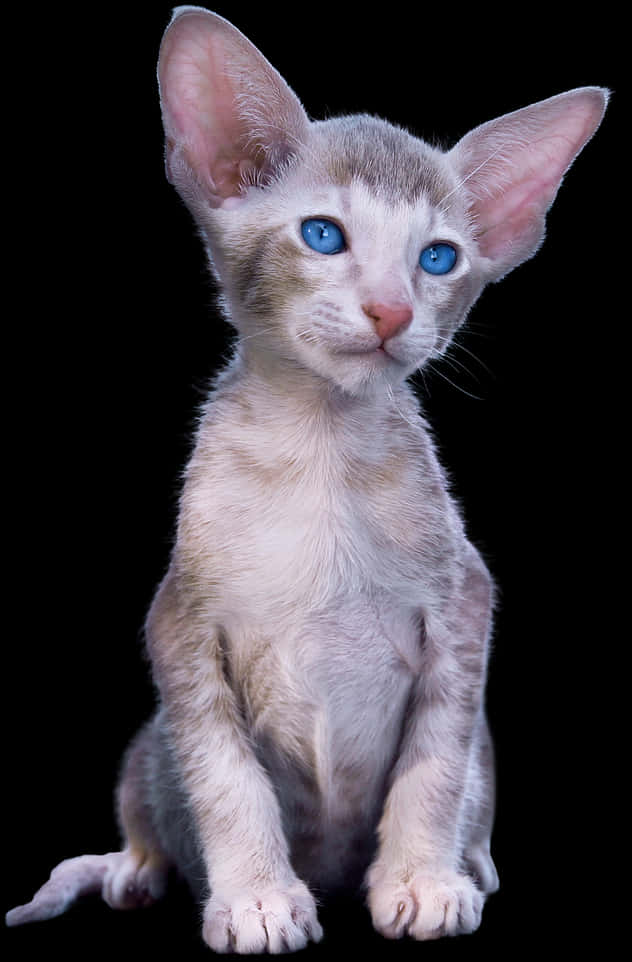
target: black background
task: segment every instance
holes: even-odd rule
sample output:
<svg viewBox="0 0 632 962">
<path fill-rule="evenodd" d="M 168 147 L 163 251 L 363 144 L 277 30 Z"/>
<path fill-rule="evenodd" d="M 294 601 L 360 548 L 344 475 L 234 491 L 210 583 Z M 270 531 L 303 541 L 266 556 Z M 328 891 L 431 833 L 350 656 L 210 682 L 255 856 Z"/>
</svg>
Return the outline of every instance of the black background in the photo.
<svg viewBox="0 0 632 962">
<path fill-rule="evenodd" d="M 548 12 L 465 14 L 453 8 L 392 3 L 376 13 L 365 7 L 222 4 L 215 9 L 235 22 L 282 72 L 314 117 L 366 109 L 448 145 L 479 122 L 575 86 L 598 83 L 616 91 L 606 121 L 568 176 L 549 217 L 547 242 L 536 258 L 482 295 L 461 343 L 467 348 L 426 378 L 424 402 L 475 542 L 481 547 L 499 584 L 500 601 L 487 700 L 498 753 L 499 795 L 494 850 L 503 888 L 489 902 L 478 934 L 421 946 L 380 940 L 361 906 L 332 905 L 323 912 L 327 940 L 312 952 L 324 958 L 342 943 L 388 957 L 502 954 L 530 943 L 564 948 L 609 930 L 607 909 L 593 909 L 600 896 L 610 900 L 603 860 L 616 835 L 611 744 L 615 721 L 610 693 L 619 644 L 607 614 L 619 585 L 621 403 L 616 365 L 625 314 L 615 291 L 626 262 L 617 243 L 622 185 L 617 173 L 624 102 L 617 37 L 623 25 L 594 15 L 555 26 Z M 111 801 L 121 752 L 154 701 L 140 635 L 145 612 L 168 561 L 179 485 L 196 409 L 231 340 L 213 309 L 213 290 L 189 215 L 165 179 L 154 63 L 170 5 L 95 5 L 19 13 L 6 31 L 18 63 L 7 96 L 10 171 L 5 183 L 7 205 L 17 210 L 7 283 L 16 292 L 5 323 L 5 527 L 9 576 L 6 590 L 5 695 L 5 908 L 26 901 L 59 859 L 118 848 Z M 177 892 L 172 900 L 145 912 L 115 913 L 92 901 L 49 923 L 1 932 L 12 960 L 58 951 L 68 960 L 105 950 L 123 957 L 167 949 L 191 959 L 205 956 L 194 911 Z"/>
</svg>

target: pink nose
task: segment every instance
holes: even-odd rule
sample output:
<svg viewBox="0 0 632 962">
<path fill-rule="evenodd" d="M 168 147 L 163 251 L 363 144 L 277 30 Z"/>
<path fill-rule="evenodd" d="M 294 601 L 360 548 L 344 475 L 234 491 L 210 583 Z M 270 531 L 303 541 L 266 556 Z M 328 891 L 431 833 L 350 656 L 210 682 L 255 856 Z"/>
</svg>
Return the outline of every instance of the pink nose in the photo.
<svg viewBox="0 0 632 962">
<path fill-rule="evenodd" d="M 384 342 L 411 324 L 413 316 L 412 307 L 408 304 L 392 304 L 370 303 L 362 306 L 363 311 L 374 323 L 377 333 Z"/>
</svg>

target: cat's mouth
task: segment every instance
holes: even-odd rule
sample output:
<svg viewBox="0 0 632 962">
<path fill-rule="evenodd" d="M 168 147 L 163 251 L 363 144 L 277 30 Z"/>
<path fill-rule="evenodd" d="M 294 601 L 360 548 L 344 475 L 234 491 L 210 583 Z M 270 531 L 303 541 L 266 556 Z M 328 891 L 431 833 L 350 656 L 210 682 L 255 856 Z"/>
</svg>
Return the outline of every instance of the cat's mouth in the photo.
<svg viewBox="0 0 632 962">
<path fill-rule="evenodd" d="M 389 359 L 398 363 L 402 363 L 398 357 L 393 353 L 389 349 L 385 341 L 381 341 L 377 345 L 350 347 L 335 352 L 349 356 L 364 357 L 380 361 Z"/>
</svg>

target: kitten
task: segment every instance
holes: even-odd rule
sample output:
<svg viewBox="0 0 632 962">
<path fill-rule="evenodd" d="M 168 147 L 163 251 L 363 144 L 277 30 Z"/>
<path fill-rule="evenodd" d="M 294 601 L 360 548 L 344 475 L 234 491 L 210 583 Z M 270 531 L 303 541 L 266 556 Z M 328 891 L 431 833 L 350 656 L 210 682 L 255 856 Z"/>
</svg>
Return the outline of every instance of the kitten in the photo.
<svg viewBox="0 0 632 962">
<path fill-rule="evenodd" d="M 223 308 L 240 336 L 234 357 L 219 379 L 204 410 L 182 492 L 177 537 L 170 567 L 149 612 L 145 633 L 161 705 L 128 749 L 118 792 L 123 851 L 63 861 L 30 903 L 7 913 L 10 926 L 61 914 L 80 895 L 97 891 L 117 909 L 147 904 L 165 894 L 168 869 L 175 867 L 204 903 L 203 938 L 215 951 L 293 951 L 321 938 L 315 896 L 365 887 L 374 927 L 386 937 L 433 938 L 476 930 L 486 896 L 499 885 L 490 850 L 494 797 L 492 746 L 483 706 L 493 595 L 492 578 L 466 534 L 406 377 L 443 353 L 483 288 L 534 254 L 544 237 L 545 216 L 567 168 L 601 122 L 608 93 L 592 86 L 561 94 L 476 128 L 446 153 L 370 115 L 310 122 L 292 90 L 248 40 L 227 21 L 198 7 L 180 7 L 165 34 L 158 63 L 168 177 L 192 211 L 223 293 Z"/>
</svg>

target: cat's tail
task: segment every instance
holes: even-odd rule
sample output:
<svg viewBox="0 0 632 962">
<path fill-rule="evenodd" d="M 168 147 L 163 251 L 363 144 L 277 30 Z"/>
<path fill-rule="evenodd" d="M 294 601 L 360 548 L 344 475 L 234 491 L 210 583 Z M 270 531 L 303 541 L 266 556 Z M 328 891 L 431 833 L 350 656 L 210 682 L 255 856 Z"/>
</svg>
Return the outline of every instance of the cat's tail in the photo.
<svg viewBox="0 0 632 962">
<path fill-rule="evenodd" d="M 29 903 L 14 908 L 7 912 L 5 920 L 8 927 L 53 918 L 64 913 L 83 895 L 100 894 L 112 908 L 125 909 L 150 905 L 165 893 L 167 878 L 167 871 L 165 865 L 148 862 L 140 863 L 129 850 L 101 855 L 86 855 L 62 861 L 52 872 L 49 879 L 36 893 Z"/>
</svg>

